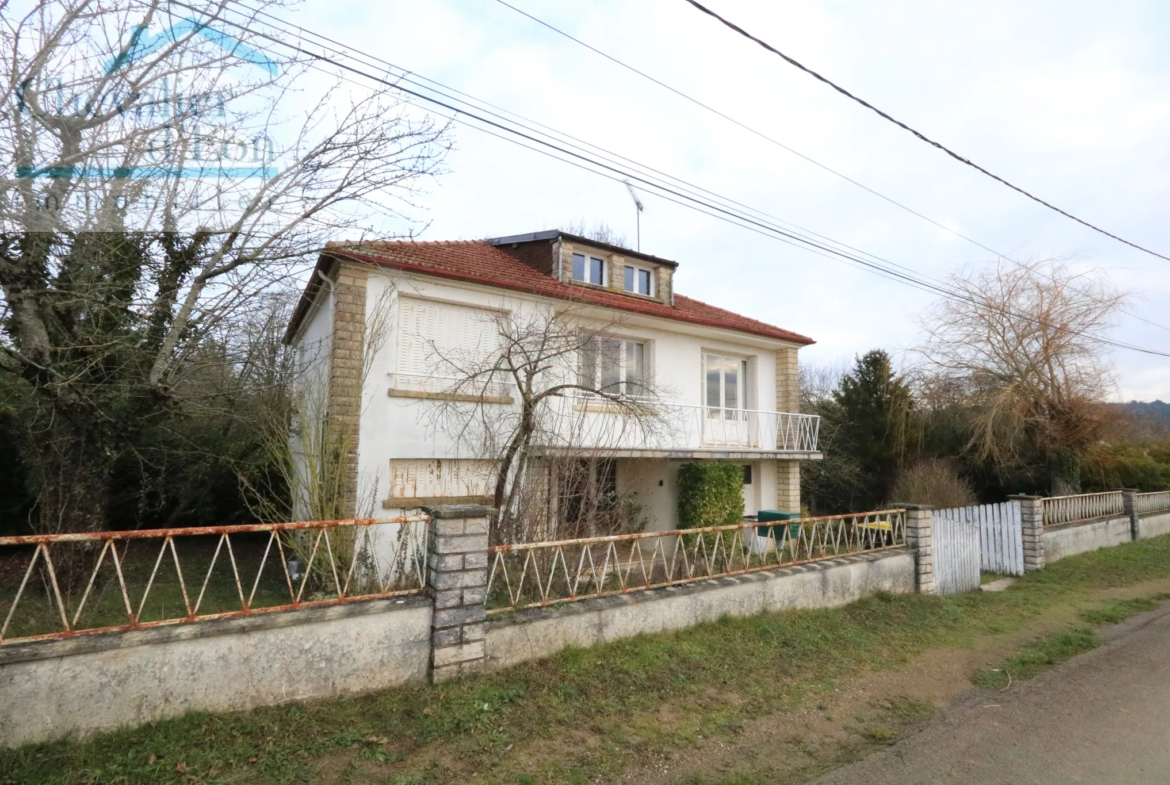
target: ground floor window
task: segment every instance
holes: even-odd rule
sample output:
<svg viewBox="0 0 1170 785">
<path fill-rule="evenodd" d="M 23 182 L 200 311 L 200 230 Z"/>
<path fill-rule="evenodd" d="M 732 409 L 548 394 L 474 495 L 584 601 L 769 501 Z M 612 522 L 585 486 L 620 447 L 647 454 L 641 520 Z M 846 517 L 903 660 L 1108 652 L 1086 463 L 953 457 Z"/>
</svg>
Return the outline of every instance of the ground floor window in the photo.
<svg viewBox="0 0 1170 785">
<path fill-rule="evenodd" d="M 615 526 L 620 525 L 618 518 L 620 513 L 617 486 L 617 461 L 606 459 L 577 459 L 562 462 L 559 467 L 558 500 L 559 517 L 572 531 L 574 536 L 593 536 L 615 530 Z"/>
</svg>

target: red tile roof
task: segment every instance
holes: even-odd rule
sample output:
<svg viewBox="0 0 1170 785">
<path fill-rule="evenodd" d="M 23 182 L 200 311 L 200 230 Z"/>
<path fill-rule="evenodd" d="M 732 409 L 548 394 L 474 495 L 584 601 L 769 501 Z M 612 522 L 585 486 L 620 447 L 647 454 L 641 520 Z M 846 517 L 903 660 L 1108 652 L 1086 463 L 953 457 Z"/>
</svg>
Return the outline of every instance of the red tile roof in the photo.
<svg viewBox="0 0 1170 785">
<path fill-rule="evenodd" d="M 329 243 L 323 255 L 456 280 L 472 282 L 511 290 L 695 324 L 720 328 L 807 345 L 814 343 L 812 339 L 675 293 L 674 306 L 585 286 L 567 284 L 524 264 L 505 250 L 486 241 L 473 241 L 411 242 L 376 242 L 359 244 Z M 304 309 L 298 307 L 287 334 L 290 338 L 295 331 Z"/>
</svg>

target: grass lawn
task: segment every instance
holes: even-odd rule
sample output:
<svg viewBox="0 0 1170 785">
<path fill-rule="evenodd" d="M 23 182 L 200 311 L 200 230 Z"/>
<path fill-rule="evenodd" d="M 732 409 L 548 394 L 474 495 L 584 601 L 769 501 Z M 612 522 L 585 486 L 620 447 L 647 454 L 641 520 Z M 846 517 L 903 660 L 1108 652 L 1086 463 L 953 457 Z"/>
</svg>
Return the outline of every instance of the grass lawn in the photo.
<svg viewBox="0 0 1170 785">
<path fill-rule="evenodd" d="M 917 657 L 950 648 L 974 648 L 986 641 L 1025 636 L 999 668 L 965 673 L 979 686 L 999 690 L 1010 676 L 1018 681 L 1098 643 L 1096 627 L 1154 607 L 1156 597 L 1170 585 L 1170 537 L 1162 537 L 1067 559 L 1022 579 L 1006 591 L 945 598 L 912 595 L 874 597 L 841 609 L 792 612 L 718 621 L 675 633 L 650 635 L 587 649 L 567 650 L 556 657 L 463 683 L 401 688 L 364 697 L 276 707 L 228 715 L 195 714 L 78 743 L 62 742 L 0 752 L 0 783 L 164 783 L 168 782 L 387 783 L 394 785 L 469 782 L 528 783 L 582 783 L 612 780 L 662 757 L 733 743 L 749 729 L 790 713 L 826 708 L 847 685 L 870 674 L 896 671 Z M 811 751 L 796 780 L 891 740 L 928 718 L 935 705 L 892 694 L 855 719 L 860 745 L 829 747 L 817 744 L 815 723 L 782 731 Z M 779 781 L 750 773 L 657 779 L 644 772 L 627 781 L 744 784 Z"/>
</svg>

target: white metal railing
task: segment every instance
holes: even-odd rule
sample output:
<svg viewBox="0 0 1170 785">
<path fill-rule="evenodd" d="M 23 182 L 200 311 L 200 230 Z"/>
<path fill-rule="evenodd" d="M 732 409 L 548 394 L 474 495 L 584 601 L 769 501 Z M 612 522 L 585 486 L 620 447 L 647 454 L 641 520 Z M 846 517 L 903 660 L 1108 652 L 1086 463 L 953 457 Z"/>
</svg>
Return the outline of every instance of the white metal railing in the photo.
<svg viewBox="0 0 1170 785">
<path fill-rule="evenodd" d="M 629 450 L 684 451 L 708 449 L 746 451 L 802 453 L 817 452 L 820 418 L 813 415 L 758 410 L 709 407 L 647 397 L 610 400 L 601 396 L 575 391 L 571 394 L 546 399 L 541 411 L 540 446 L 548 448 L 581 448 L 595 450 Z M 459 380 L 449 377 L 394 372 L 387 374 L 391 391 L 441 394 L 451 392 Z M 484 385 L 476 390 L 476 394 L 519 402 L 515 385 L 505 380 Z"/>
<path fill-rule="evenodd" d="M 1163 491 L 1159 492 L 1141 493 L 1135 495 L 1136 512 L 1140 514 L 1162 511 L 1170 511 L 1170 491 Z"/>
<path fill-rule="evenodd" d="M 590 449 L 680 451 L 711 449 L 722 450 L 776 452 L 814 452 L 818 449 L 819 416 L 743 409 L 726 409 L 685 404 L 669 401 L 634 400 L 627 403 L 608 402 L 603 399 L 577 396 L 558 399 L 550 403 L 548 414 L 553 425 L 543 447 L 582 447 Z"/>
<path fill-rule="evenodd" d="M 1043 503 L 1043 526 L 1049 526 L 1112 515 L 1124 515 L 1123 495 L 1121 491 L 1044 498 Z"/>
</svg>

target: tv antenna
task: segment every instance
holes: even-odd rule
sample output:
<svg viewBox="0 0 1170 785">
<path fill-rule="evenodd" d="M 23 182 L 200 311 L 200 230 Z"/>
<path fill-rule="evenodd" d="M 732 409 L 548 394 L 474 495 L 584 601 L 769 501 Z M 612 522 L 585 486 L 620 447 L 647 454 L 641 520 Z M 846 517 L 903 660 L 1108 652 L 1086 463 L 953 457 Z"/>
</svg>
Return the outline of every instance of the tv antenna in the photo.
<svg viewBox="0 0 1170 785">
<path fill-rule="evenodd" d="M 644 206 L 631 183 L 627 180 L 623 180 L 633 200 L 636 207 L 637 229 L 637 249 L 640 253 L 640 214 L 644 211 Z"/>
</svg>

